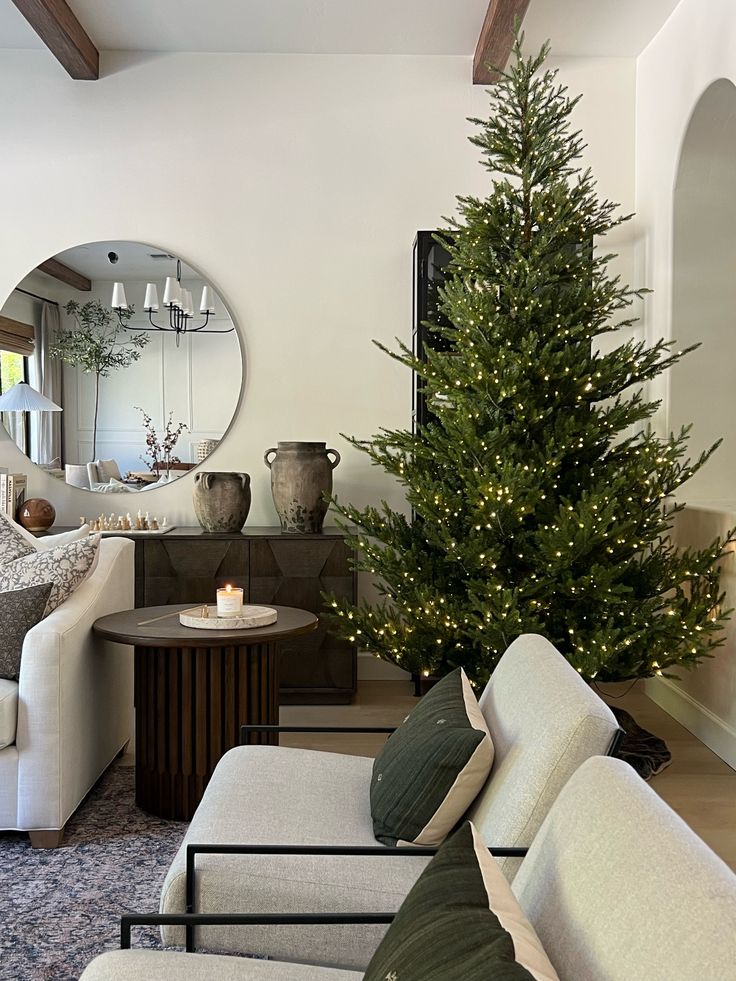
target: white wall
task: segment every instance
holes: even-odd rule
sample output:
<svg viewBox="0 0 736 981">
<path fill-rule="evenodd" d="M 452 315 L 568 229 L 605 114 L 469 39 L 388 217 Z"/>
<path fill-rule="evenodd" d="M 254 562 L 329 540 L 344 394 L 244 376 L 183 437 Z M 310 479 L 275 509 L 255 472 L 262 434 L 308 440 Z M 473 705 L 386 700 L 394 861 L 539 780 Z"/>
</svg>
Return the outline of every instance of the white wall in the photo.
<svg viewBox="0 0 736 981">
<path fill-rule="evenodd" d="M 411 342 L 411 246 L 416 229 L 434 227 L 454 210 L 456 194 L 486 194 L 488 177 L 467 137 L 474 130 L 465 117 L 486 115 L 488 101 L 484 89 L 470 85 L 471 59 L 450 57 L 387 57 L 106 54 L 100 82 L 72 83 L 47 53 L 1 51 L 0 56 L 1 208 L 5 233 L 0 239 L 0 301 L 38 261 L 82 242 L 119 239 L 153 242 L 199 268 L 224 300 L 239 326 L 249 365 L 240 410 L 227 441 L 208 459 L 208 469 L 250 471 L 253 485 L 252 525 L 276 524 L 263 452 L 279 440 L 325 440 L 344 455 L 335 475 L 336 493 L 360 506 L 384 499 L 400 507 L 402 494 L 388 477 L 343 443 L 340 432 L 367 437 L 379 428 L 408 425 L 411 403 L 409 374 L 370 344 L 372 337 L 391 345 L 395 337 Z M 623 58 L 562 61 L 562 80 L 585 95 L 575 114 L 589 145 L 585 156 L 597 175 L 601 193 L 633 209 L 634 63 Z M 52 499 L 61 523 L 73 523 L 89 511 L 90 495 L 61 485 L 34 469 L 8 442 L 0 442 L 0 465 L 29 472 L 29 493 Z M 154 494 L 150 506 L 177 524 L 195 524 L 191 502 L 192 476 Z M 619 269 L 630 277 L 632 250 L 628 230 L 610 243 L 624 253 Z"/>
<path fill-rule="evenodd" d="M 108 54 L 103 58 L 103 79 L 94 83 L 72 83 L 45 52 L 0 53 L 0 128 L 3 134 L 0 198 L 6 233 L 0 240 L 0 299 L 42 258 L 82 242 L 109 239 L 150 240 L 198 266 L 210 278 L 238 322 L 248 357 L 248 374 L 238 419 L 229 439 L 210 459 L 212 469 L 249 469 L 253 478 L 252 524 L 273 524 L 275 517 L 262 452 L 279 439 L 325 439 L 345 454 L 335 476 L 337 491 L 361 504 L 386 496 L 396 504 L 400 497 L 388 479 L 340 441 L 340 431 L 366 436 L 379 427 L 407 424 L 411 408 L 408 374 L 372 346 L 370 340 L 410 339 L 412 238 L 417 227 L 432 227 L 453 210 L 456 193 L 484 193 L 487 179 L 466 136 L 473 130 L 465 117 L 486 113 L 485 91 L 469 84 L 470 59 L 445 57 L 370 57 Z M 590 145 L 587 156 L 599 177 L 602 192 L 630 207 L 633 196 L 631 109 L 633 97 L 633 64 L 616 59 L 566 63 L 563 76 L 573 90 L 587 93 L 577 113 Z M 61 521 L 76 521 L 87 496 L 32 470 L 29 490 L 52 498 Z M 191 476 L 162 491 L 170 520 L 193 523 Z M 22 470 L 26 461 L 2 443 L 0 462 Z"/>
<path fill-rule="evenodd" d="M 649 341 L 673 336 L 673 296 L 678 292 L 673 281 L 673 197 L 682 143 L 694 108 L 709 85 L 721 78 L 736 82 L 736 7 L 731 0 L 683 0 L 638 61 L 636 104 L 636 186 L 638 243 L 637 265 L 642 280 L 655 291 L 646 304 L 646 331 Z M 725 759 L 736 767 L 736 627 L 732 622 L 727 631 L 727 643 L 717 656 L 677 683 L 655 680 L 647 684 L 648 692 Z M 733 465 L 720 451 L 696 484 L 684 486 L 681 496 L 696 506 L 679 524 L 678 539 L 683 545 L 704 542 L 734 523 L 732 512 L 736 506 L 736 495 L 731 487 L 729 497 L 714 508 L 713 494 L 720 495 L 729 488 L 723 469 Z M 697 308 L 689 311 L 696 324 L 679 320 L 678 329 L 700 337 L 704 346 L 697 355 L 696 370 L 711 382 L 704 392 L 719 416 L 723 429 L 733 448 L 734 416 L 729 371 L 719 375 L 718 364 L 733 365 L 733 348 L 724 346 L 723 332 L 716 333 L 711 316 L 699 316 Z M 680 374 L 675 382 L 662 378 L 651 393 L 664 401 L 658 424 L 662 433 L 687 410 L 672 400 L 687 392 L 687 375 Z M 726 561 L 725 584 L 729 592 L 728 606 L 736 600 L 730 556 Z M 713 267 L 720 261 L 720 247 L 714 242 L 710 261 Z M 723 269 L 723 275 L 733 277 L 733 270 Z M 705 441 L 704 433 L 698 432 L 696 440 Z M 733 325 L 733 308 L 728 312 Z"/>
</svg>

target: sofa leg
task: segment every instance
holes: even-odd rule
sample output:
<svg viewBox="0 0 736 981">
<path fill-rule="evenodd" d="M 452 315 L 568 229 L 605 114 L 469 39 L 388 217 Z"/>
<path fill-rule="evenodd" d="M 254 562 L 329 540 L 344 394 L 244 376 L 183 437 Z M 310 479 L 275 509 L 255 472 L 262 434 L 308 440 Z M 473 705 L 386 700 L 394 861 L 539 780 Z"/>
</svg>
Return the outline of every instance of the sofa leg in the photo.
<svg viewBox="0 0 736 981">
<path fill-rule="evenodd" d="M 29 832 L 30 842 L 33 849 L 46 849 L 57 848 L 62 844 L 64 833 L 64 828 L 57 830 L 38 830 Z"/>
</svg>

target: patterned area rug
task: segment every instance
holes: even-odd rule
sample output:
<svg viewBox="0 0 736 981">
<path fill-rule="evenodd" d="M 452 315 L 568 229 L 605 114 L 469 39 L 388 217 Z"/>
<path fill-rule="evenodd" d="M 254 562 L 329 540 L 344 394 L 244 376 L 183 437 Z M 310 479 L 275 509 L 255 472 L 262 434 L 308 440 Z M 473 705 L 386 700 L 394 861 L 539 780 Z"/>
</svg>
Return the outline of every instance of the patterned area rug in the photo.
<svg viewBox="0 0 736 981">
<path fill-rule="evenodd" d="M 134 801 L 134 768 L 117 764 L 107 772 L 69 822 L 63 847 L 52 850 L 32 850 L 26 835 L 0 831 L 0 980 L 10 981 L 76 981 L 87 963 L 100 952 L 119 947 L 119 923 L 122 912 L 156 912 L 164 876 L 183 838 L 186 824 L 158 819 L 136 808 Z M 140 947 L 160 947 L 157 929 L 136 928 L 133 943 Z"/>
<path fill-rule="evenodd" d="M 671 754 L 664 740 L 639 726 L 630 714 L 624 710 L 614 706 L 609 706 L 617 720 L 618 724 L 626 733 L 618 750 L 616 756 L 631 765 L 644 780 L 649 780 L 671 763 Z"/>
</svg>

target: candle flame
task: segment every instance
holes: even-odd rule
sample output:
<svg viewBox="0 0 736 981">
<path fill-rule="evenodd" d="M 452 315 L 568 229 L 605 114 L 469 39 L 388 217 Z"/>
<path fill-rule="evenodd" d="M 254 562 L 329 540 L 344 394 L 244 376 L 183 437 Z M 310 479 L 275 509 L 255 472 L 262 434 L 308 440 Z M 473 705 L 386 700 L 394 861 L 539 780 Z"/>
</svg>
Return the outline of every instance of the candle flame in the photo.
<svg viewBox="0 0 736 981">
<path fill-rule="evenodd" d="M 232 591 L 232 587 L 231 584 L 226 584 L 225 588 L 227 592 L 231 592 Z"/>
</svg>

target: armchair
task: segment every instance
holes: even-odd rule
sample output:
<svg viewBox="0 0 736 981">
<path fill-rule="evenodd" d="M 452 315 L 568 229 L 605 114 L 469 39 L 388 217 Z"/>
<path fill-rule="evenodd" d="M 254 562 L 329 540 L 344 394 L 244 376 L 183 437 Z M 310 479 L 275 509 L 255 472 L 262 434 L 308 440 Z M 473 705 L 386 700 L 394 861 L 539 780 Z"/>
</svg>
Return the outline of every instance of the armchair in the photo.
<svg viewBox="0 0 736 981">
<path fill-rule="evenodd" d="M 352 913 L 397 909 L 427 863 L 427 857 L 398 855 L 375 841 L 371 819 L 369 793 L 373 759 L 274 746 L 254 745 L 232 749 L 220 760 L 164 883 L 160 905 L 162 913 L 184 913 L 187 909 L 186 853 L 188 844 L 323 845 L 329 853 L 344 846 L 373 847 L 379 855 L 347 858 L 332 854 L 291 856 L 200 854 L 189 907 L 195 911 L 216 913 L 249 910 L 290 912 L 307 910 L 322 913 L 337 909 Z M 555 648 L 539 635 L 523 635 L 509 645 L 479 701 L 495 746 L 492 774 L 467 815 L 478 827 L 489 846 L 528 847 L 562 786 L 584 759 L 609 751 L 619 731 L 613 714 Z M 305 960 L 363 969 L 386 929 L 373 924 L 360 927 L 332 926 L 309 929 L 208 927 L 198 931 L 198 945 L 210 950 L 259 953 L 286 960 Z M 521 862 L 518 851 L 499 860 L 506 877 L 512 880 Z M 184 944 L 184 931 L 167 925 L 162 932 L 167 946 Z"/>
<path fill-rule="evenodd" d="M 535 837 L 512 886 L 522 912 L 536 932 L 559 978 L 592 981 L 684 981 L 733 978 L 736 955 L 736 876 L 624 761 L 597 757 L 584 762 L 561 791 Z M 343 971 L 328 967 L 212 955 L 125 949 L 100 955 L 85 969 L 81 981 L 258 981 L 361 981 L 363 971 Z M 124 916 L 121 946 L 128 946 L 131 925 L 160 921 L 166 917 Z M 191 915 L 170 918 L 187 925 L 211 922 L 216 917 Z M 451 979 L 464 978 L 463 965 L 459 964 Z M 242 915 L 241 924 L 260 919 L 257 915 Z M 506 885 L 499 874 L 498 891 Z"/>
<path fill-rule="evenodd" d="M 66 602 L 28 632 L 24 641 L 19 682 L 5 682 L 7 696 L 18 715 L 14 739 L 0 751 L 0 829 L 28 831 L 33 847 L 54 847 L 61 843 L 65 823 L 92 786 L 130 738 L 133 709 L 132 691 L 133 661 L 127 648 L 104 641 L 94 635 L 91 628 L 98 617 L 134 606 L 134 543 L 126 539 L 108 538 L 101 540 L 97 564 L 90 575 Z"/>
</svg>

